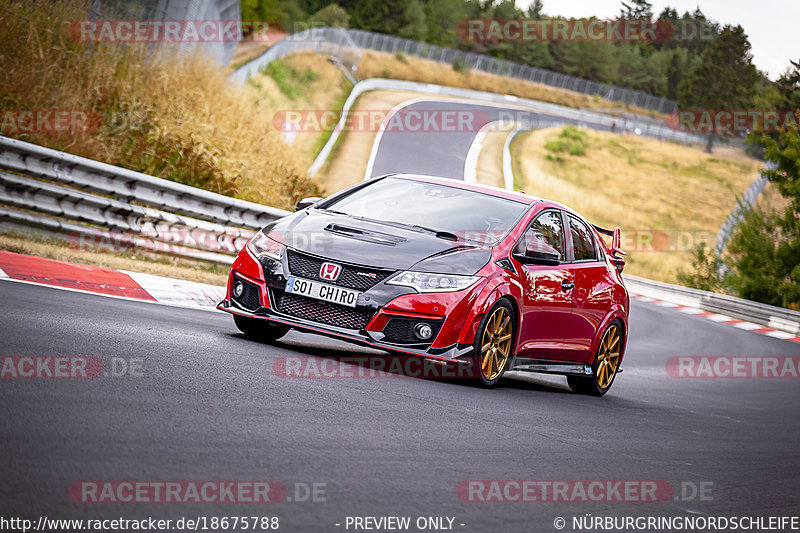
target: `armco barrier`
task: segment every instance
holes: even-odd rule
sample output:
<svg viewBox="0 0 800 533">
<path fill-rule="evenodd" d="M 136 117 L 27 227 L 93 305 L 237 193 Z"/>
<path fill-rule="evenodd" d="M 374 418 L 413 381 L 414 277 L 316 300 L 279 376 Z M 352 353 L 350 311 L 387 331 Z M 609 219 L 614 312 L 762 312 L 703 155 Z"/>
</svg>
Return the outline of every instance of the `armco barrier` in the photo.
<svg viewBox="0 0 800 533">
<path fill-rule="evenodd" d="M 145 237 L 165 244 L 169 253 L 207 260 L 229 263 L 253 231 L 285 215 L 287 211 L 237 199 L 6 137 L 0 137 L 0 202 L 7 207 L 0 211 L 0 218 L 18 226 L 33 226 L 55 232 L 96 236 L 113 232 Z"/>
<path fill-rule="evenodd" d="M 627 274 L 623 274 L 624 282 L 631 292 L 645 296 L 690 307 L 694 307 L 740 319 L 774 329 L 785 331 L 800 336 L 800 312 L 747 300 L 731 296 L 654 281 Z"/>
</svg>

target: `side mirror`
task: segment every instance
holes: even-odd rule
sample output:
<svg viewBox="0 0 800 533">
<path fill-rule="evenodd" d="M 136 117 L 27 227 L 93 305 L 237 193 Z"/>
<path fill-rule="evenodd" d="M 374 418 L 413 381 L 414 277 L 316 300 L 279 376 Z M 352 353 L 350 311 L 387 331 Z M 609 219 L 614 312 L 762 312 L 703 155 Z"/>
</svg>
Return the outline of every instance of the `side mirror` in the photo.
<svg viewBox="0 0 800 533">
<path fill-rule="evenodd" d="M 300 200 L 296 205 L 296 211 L 300 211 L 314 205 L 324 199 L 320 197 L 308 197 Z"/>
<path fill-rule="evenodd" d="M 538 238 L 527 239 L 524 254 L 517 253 L 513 256 L 521 263 L 526 264 L 534 264 L 556 266 L 561 263 L 561 254 L 556 250 Z"/>
</svg>

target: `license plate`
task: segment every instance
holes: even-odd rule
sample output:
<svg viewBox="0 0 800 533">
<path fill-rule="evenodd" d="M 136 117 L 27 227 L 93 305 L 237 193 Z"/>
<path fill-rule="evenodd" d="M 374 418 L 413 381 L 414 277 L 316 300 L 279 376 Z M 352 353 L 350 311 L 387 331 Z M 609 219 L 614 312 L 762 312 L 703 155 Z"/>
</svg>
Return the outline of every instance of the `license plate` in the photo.
<svg viewBox="0 0 800 533">
<path fill-rule="evenodd" d="M 357 291 L 310 280 L 293 277 L 289 277 L 286 284 L 286 292 L 325 301 L 350 307 L 355 307 L 358 297 L 361 293 Z"/>
</svg>

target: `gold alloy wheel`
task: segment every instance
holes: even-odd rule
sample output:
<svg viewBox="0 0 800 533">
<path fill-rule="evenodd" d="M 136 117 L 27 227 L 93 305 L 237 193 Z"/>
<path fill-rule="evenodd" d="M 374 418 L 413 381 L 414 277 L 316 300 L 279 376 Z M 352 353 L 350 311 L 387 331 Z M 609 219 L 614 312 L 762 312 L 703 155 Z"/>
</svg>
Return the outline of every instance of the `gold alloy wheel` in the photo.
<svg viewBox="0 0 800 533">
<path fill-rule="evenodd" d="M 602 339 L 598 350 L 596 372 L 596 378 L 598 386 L 602 389 L 609 387 L 619 367 L 621 338 L 619 327 L 613 323 L 606 331 Z"/>
<path fill-rule="evenodd" d="M 484 329 L 481 341 L 481 370 L 483 375 L 487 380 L 491 381 L 497 378 L 505 366 L 510 354 L 513 332 L 510 313 L 505 307 L 498 307 L 489 318 Z"/>
</svg>

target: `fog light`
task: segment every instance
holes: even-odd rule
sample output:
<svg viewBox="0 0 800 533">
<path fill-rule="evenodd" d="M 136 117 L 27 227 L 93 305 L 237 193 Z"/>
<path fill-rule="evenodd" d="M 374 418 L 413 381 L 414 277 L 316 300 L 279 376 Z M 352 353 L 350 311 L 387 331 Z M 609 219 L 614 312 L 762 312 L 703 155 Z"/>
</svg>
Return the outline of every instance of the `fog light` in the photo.
<svg viewBox="0 0 800 533">
<path fill-rule="evenodd" d="M 433 330 L 429 324 L 425 323 L 419 323 L 414 326 L 414 333 L 416 337 L 422 340 L 426 340 L 430 339 L 433 334 Z"/>
<path fill-rule="evenodd" d="M 237 281 L 234 283 L 233 290 L 233 295 L 238 298 L 242 295 L 244 289 L 244 285 L 241 281 Z"/>
</svg>

